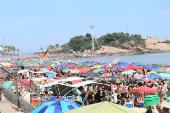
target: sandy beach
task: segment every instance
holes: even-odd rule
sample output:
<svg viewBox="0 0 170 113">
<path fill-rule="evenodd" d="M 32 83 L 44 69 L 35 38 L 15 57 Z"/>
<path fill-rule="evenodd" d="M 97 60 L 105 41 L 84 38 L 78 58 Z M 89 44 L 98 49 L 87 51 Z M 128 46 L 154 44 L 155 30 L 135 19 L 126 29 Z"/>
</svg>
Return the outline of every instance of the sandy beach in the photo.
<svg viewBox="0 0 170 113">
<path fill-rule="evenodd" d="M 2 96 L 2 100 L 0 102 L 0 109 L 1 113 L 21 113 L 23 112 L 14 111 L 16 110 L 12 108 L 10 104 L 5 98 L 6 97 Z"/>
</svg>

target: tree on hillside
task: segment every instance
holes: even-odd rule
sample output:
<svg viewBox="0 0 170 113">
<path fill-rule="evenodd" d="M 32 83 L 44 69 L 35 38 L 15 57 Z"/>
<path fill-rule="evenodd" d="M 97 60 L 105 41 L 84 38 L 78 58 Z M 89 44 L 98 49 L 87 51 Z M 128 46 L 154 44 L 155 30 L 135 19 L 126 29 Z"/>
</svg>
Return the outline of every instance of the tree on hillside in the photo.
<svg viewBox="0 0 170 113">
<path fill-rule="evenodd" d="M 59 46 L 60 48 L 59 44 L 55 44 L 55 48 L 58 53 Z"/>
</svg>

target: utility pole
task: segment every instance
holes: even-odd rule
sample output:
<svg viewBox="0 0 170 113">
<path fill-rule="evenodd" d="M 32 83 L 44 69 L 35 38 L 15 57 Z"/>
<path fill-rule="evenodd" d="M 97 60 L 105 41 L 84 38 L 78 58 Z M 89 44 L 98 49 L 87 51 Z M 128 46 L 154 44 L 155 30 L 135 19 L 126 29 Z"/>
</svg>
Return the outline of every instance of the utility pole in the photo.
<svg viewBox="0 0 170 113">
<path fill-rule="evenodd" d="M 94 55 L 94 39 L 91 33 L 92 41 L 92 51 Z M 94 27 L 94 25 L 90 25 L 90 28 L 93 29 Z"/>
</svg>

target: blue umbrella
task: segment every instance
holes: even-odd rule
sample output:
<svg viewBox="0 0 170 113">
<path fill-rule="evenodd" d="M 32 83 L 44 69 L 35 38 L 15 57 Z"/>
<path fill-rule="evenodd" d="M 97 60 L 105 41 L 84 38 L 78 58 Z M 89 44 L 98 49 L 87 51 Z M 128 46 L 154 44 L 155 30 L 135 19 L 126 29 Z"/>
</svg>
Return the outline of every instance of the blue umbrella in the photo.
<svg viewBox="0 0 170 113">
<path fill-rule="evenodd" d="M 52 101 L 48 101 L 42 104 L 33 110 L 31 113 L 62 113 L 73 109 L 81 107 L 82 106 L 72 101 L 68 100 L 50 100 Z"/>
<path fill-rule="evenodd" d="M 150 78 L 149 79 L 155 80 L 160 78 L 161 77 L 156 74 L 148 74 L 144 76 L 140 79 L 146 78 Z"/>
</svg>

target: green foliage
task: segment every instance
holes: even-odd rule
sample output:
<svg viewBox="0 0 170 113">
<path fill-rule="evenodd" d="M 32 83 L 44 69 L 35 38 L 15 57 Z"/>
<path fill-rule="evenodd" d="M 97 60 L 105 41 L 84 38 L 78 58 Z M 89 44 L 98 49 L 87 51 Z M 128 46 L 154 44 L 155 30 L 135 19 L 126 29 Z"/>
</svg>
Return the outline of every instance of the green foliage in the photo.
<svg viewBox="0 0 170 113">
<path fill-rule="evenodd" d="M 135 46 L 145 47 L 145 42 L 142 38 L 141 35 L 130 35 L 127 33 L 119 32 L 121 33 L 107 33 L 107 34 L 102 36 L 98 39 L 94 39 L 94 42 L 95 50 L 98 49 L 100 49 L 102 45 L 114 47 L 118 47 L 118 48 L 122 46 L 122 44 L 124 44 L 131 41 L 134 41 Z M 60 50 L 63 52 L 67 52 L 71 50 L 78 51 L 84 52 L 82 51 L 92 49 L 92 39 L 91 34 L 87 33 L 86 34 L 85 36 L 79 35 L 81 36 L 76 36 L 72 38 L 71 38 L 69 42 L 61 46 L 62 49 Z"/>
<path fill-rule="evenodd" d="M 128 33 L 124 33 L 123 32 L 119 33 L 109 33 L 100 37 L 99 39 L 99 43 L 102 45 L 116 47 L 121 47 L 123 43 L 124 44 L 128 42 L 133 41 L 134 41 L 136 46 L 146 47 L 145 46 L 145 42 L 142 38 L 141 35 L 129 35 Z"/>
</svg>

